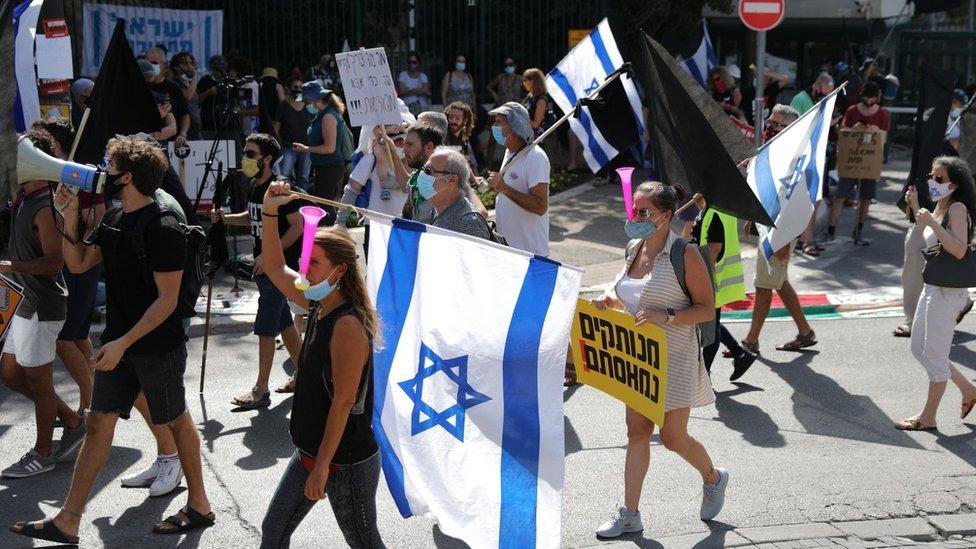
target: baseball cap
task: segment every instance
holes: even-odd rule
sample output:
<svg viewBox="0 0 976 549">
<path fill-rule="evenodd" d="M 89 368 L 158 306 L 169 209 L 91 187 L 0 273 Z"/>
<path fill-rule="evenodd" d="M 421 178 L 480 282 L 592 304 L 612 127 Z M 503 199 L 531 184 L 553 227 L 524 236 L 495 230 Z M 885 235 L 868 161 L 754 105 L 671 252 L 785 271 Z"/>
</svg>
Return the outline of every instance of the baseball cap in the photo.
<svg viewBox="0 0 976 549">
<path fill-rule="evenodd" d="M 969 98 L 964 90 L 960 89 L 955 89 L 953 95 L 953 99 L 959 102 L 965 104 L 969 102 Z"/>
<path fill-rule="evenodd" d="M 504 116 L 506 119 L 511 130 L 518 136 L 527 142 L 531 142 L 534 137 L 534 130 L 532 129 L 528 112 L 524 106 L 516 102 L 508 102 L 488 113 L 492 116 Z"/>
<path fill-rule="evenodd" d="M 79 78 L 73 82 L 70 86 L 70 93 L 73 95 L 79 95 L 94 88 L 94 82 L 87 78 Z"/>
<path fill-rule="evenodd" d="M 735 64 L 731 64 L 727 66 L 727 72 L 734 78 L 738 80 L 741 79 L 741 69 Z"/>
<path fill-rule="evenodd" d="M 849 69 L 850 68 L 849 64 L 843 61 L 838 61 L 834 66 L 834 72 L 837 73 L 845 71 Z"/>
</svg>

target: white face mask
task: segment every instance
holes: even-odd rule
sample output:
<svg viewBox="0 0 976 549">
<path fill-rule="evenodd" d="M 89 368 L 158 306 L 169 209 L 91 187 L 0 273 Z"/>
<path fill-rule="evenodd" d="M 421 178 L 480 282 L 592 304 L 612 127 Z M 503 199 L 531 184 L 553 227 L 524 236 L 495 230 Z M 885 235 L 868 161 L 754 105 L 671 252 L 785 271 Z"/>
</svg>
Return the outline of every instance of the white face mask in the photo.
<svg viewBox="0 0 976 549">
<path fill-rule="evenodd" d="M 941 184 L 932 179 L 927 181 L 930 196 L 933 201 L 938 201 L 945 198 L 951 194 L 953 190 L 949 188 L 950 182 L 941 183 Z"/>
</svg>

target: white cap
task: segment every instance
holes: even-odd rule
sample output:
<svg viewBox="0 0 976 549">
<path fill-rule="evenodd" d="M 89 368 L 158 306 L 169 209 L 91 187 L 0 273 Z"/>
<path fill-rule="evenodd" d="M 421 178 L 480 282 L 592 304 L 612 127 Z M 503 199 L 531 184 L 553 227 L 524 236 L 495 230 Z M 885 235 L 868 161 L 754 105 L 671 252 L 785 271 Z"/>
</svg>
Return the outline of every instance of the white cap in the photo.
<svg viewBox="0 0 976 549">
<path fill-rule="evenodd" d="M 726 67 L 728 73 L 734 78 L 738 80 L 741 79 L 741 69 L 735 64 L 731 64 Z"/>
</svg>

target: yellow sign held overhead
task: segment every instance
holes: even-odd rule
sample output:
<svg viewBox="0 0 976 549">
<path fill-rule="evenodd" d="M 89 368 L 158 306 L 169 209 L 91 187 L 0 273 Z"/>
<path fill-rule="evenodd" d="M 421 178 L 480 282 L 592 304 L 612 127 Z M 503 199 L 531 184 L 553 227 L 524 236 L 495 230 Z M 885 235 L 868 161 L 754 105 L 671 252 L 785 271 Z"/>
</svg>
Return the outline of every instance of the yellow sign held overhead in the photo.
<svg viewBox="0 0 976 549">
<path fill-rule="evenodd" d="M 636 326 L 633 316 L 623 312 L 609 309 L 600 310 L 585 300 L 579 299 L 571 333 L 571 343 L 579 381 L 598 389 L 622 402 L 651 420 L 656 425 L 663 426 L 667 375 L 667 354 L 666 337 L 663 329 L 655 325 Z"/>
</svg>

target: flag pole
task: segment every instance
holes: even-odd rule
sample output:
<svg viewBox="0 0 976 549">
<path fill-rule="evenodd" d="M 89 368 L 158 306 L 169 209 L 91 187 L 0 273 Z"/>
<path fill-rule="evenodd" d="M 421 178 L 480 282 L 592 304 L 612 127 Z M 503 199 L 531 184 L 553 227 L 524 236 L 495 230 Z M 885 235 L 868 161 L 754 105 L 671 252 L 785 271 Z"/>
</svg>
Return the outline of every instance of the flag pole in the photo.
<svg viewBox="0 0 976 549">
<path fill-rule="evenodd" d="M 585 101 L 594 99 L 598 97 L 599 92 L 611 84 L 623 74 L 628 74 L 632 72 L 632 67 L 631 63 L 627 62 L 608 76 L 603 83 L 586 97 L 579 100 L 575 108 L 566 113 L 535 139 L 529 146 L 525 147 L 501 167 L 498 173 L 503 176 L 510 165 L 516 160 L 520 158 L 529 150 L 531 146 L 538 146 L 543 140 L 554 132 L 560 125 L 564 123 L 578 111 L 584 105 Z"/>
<path fill-rule="evenodd" d="M 820 104 L 828 99 L 832 96 L 836 95 L 846 87 L 847 83 L 846 81 L 826 96 L 825 96 L 803 114 L 784 128 L 778 133 L 759 147 L 757 151 L 769 146 L 773 142 L 781 135 L 785 133 L 794 125 L 798 123 L 800 120 L 816 110 Z"/>
</svg>

